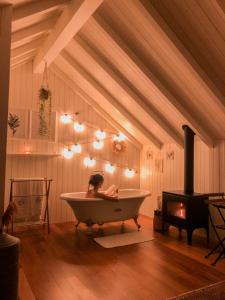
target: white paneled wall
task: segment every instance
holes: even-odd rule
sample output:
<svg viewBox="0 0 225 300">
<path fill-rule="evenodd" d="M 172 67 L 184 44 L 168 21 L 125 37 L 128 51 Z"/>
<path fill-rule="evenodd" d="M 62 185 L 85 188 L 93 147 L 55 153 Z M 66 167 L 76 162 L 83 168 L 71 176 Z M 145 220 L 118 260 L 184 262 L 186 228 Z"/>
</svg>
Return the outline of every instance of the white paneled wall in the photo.
<svg viewBox="0 0 225 300">
<path fill-rule="evenodd" d="M 50 198 L 50 210 L 51 222 L 63 222 L 72 220 L 73 216 L 69 207 L 58 198 L 61 193 L 75 191 L 85 191 L 87 188 L 87 182 L 89 177 L 93 170 L 84 167 L 82 157 L 76 156 L 71 161 L 61 157 L 50 156 L 46 157 L 40 156 L 31 157 L 17 156 L 8 156 L 7 161 L 6 188 L 6 203 L 8 202 L 9 192 L 9 178 L 18 177 L 36 177 L 45 176 L 53 179 L 52 188 Z M 112 131 L 116 130 L 112 127 L 75 93 L 50 69 L 49 74 L 49 83 L 52 94 L 53 111 L 60 113 L 70 113 L 78 111 L 81 113 L 81 119 L 94 124 L 98 127 Z M 32 73 L 32 62 L 12 71 L 11 75 L 10 98 L 10 108 L 20 108 L 30 110 L 38 110 L 38 91 L 41 85 L 42 77 Z M 101 152 L 93 151 L 91 145 L 87 146 L 84 150 L 95 156 L 103 158 L 112 162 L 127 165 L 139 171 L 140 165 L 140 152 L 135 146 L 127 141 L 127 152 L 118 156 L 111 151 L 111 143 L 108 139 L 104 148 Z M 48 153 L 59 152 L 62 148 L 61 144 L 35 140 L 22 140 L 8 139 L 8 152 L 13 153 L 19 153 L 27 151 Z M 130 180 L 123 176 L 123 169 L 117 169 L 114 175 L 105 174 L 105 187 L 113 183 L 117 184 L 121 188 L 138 188 L 140 183 L 139 174 Z M 70 143 L 77 139 L 69 125 L 64 125 L 58 122 L 58 135 L 60 143 Z M 85 140 L 93 136 L 93 131 L 89 130 L 79 138 Z M 103 170 L 103 164 L 98 162 L 94 170 Z"/>
<path fill-rule="evenodd" d="M 142 151 L 141 156 L 141 176 L 140 183 L 141 187 L 150 190 L 152 194 L 148 199 L 146 199 L 142 208 L 142 213 L 149 216 L 153 216 L 154 211 L 157 207 L 157 197 L 162 194 L 162 190 L 170 190 L 183 189 L 183 150 L 175 144 L 166 144 L 160 152 L 152 146 L 145 146 Z M 195 138 L 195 169 L 194 176 L 195 192 L 214 192 L 225 191 L 225 141 L 218 142 L 218 145 L 214 148 L 210 148 L 197 138 Z M 163 171 L 161 172 L 157 170 L 155 163 L 156 159 L 161 157 L 163 161 Z M 167 154 L 174 150 L 174 159 L 168 159 Z M 150 150 L 153 154 L 152 158 L 148 159 L 147 154 Z"/>
</svg>

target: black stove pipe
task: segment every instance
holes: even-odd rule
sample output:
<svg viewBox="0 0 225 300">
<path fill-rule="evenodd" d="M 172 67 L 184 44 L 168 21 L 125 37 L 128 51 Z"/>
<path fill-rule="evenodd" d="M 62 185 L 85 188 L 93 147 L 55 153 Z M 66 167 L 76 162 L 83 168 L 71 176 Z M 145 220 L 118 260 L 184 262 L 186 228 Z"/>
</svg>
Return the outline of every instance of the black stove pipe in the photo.
<svg viewBox="0 0 225 300">
<path fill-rule="evenodd" d="M 187 194 L 193 194 L 194 192 L 194 136 L 195 134 L 191 128 L 187 125 L 183 125 L 182 128 L 184 131 L 184 193 Z"/>
</svg>

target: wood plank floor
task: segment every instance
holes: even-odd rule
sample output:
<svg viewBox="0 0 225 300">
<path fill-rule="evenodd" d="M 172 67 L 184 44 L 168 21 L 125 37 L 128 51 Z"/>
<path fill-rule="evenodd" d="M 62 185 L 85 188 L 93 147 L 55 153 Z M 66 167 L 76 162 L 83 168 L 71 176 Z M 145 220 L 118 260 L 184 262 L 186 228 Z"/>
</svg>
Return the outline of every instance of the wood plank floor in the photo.
<svg viewBox="0 0 225 300">
<path fill-rule="evenodd" d="M 225 280 L 225 261 L 220 261 L 216 267 L 209 266 L 214 258 L 207 260 L 203 256 L 209 251 L 202 238 L 194 238 L 194 243 L 192 247 L 186 245 L 185 234 L 180 238 L 176 229 L 171 229 L 169 234 L 163 235 L 155 232 L 155 240 L 141 244 L 111 249 L 105 249 L 86 237 L 86 227 L 82 226 L 75 232 L 73 223 L 51 225 L 51 234 L 47 235 L 42 229 L 17 232 L 17 236 L 21 239 L 21 259 L 22 275 L 20 279 L 20 292 L 21 300 L 28 300 L 32 299 L 45 300 L 107 299 L 111 300 L 153 299 L 160 300 L 219 281 Z M 104 225 L 104 233 L 108 234 L 120 231 L 120 223 Z M 144 228 L 152 231 L 152 220 L 141 216 L 140 221 Z M 128 231 L 135 228 L 133 222 L 127 221 L 125 227 Z M 96 226 L 95 235 L 99 234 Z"/>
</svg>

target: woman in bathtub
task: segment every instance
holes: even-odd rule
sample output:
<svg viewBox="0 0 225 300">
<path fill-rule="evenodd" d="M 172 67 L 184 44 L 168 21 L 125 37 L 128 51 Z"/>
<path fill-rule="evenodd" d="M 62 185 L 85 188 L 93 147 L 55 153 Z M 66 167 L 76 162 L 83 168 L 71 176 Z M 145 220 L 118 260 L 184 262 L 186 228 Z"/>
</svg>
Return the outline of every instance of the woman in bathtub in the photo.
<svg viewBox="0 0 225 300">
<path fill-rule="evenodd" d="M 114 201 L 118 201 L 118 189 L 112 188 L 110 192 L 109 193 L 110 188 L 109 190 L 108 188 L 108 192 L 99 191 L 99 190 L 102 186 L 104 181 L 104 177 L 103 176 L 99 174 L 95 174 L 95 175 L 90 176 L 88 188 L 88 190 L 86 194 L 86 198 L 101 198 L 105 200 Z"/>
</svg>

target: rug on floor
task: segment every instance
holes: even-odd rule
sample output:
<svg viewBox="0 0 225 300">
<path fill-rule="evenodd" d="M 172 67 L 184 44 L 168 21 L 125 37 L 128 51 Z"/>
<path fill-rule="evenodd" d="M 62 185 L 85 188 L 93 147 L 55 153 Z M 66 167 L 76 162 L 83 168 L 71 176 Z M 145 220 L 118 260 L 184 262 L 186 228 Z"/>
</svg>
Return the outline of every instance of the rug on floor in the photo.
<svg viewBox="0 0 225 300">
<path fill-rule="evenodd" d="M 118 247 L 135 244 L 146 242 L 150 241 L 154 239 L 153 235 L 151 231 L 135 231 L 131 232 L 123 233 L 100 237 L 94 238 L 95 242 L 96 242 L 100 245 L 105 248 L 111 248 Z"/>
<path fill-rule="evenodd" d="M 209 285 L 199 289 L 185 293 L 175 297 L 168 299 L 169 300 L 224 300 L 225 298 L 225 281 L 223 281 L 221 282 Z"/>
</svg>

